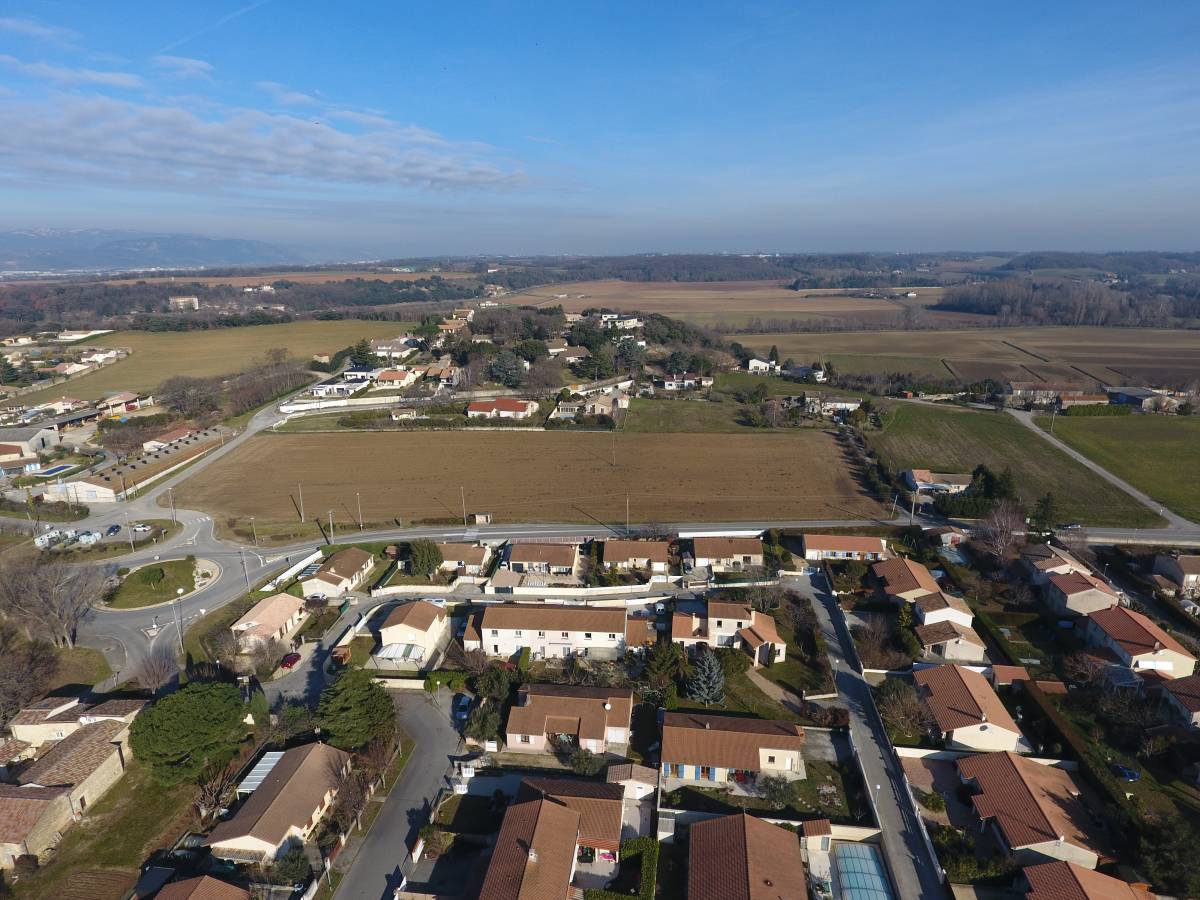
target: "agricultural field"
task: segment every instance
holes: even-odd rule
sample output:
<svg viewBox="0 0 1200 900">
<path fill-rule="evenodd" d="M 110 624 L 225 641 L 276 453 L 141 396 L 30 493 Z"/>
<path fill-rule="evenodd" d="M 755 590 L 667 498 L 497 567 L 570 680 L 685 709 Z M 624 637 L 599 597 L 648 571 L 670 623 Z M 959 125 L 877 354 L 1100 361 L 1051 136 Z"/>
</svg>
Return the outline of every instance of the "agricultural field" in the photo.
<svg viewBox="0 0 1200 900">
<path fill-rule="evenodd" d="M 948 473 L 968 473 L 981 463 L 998 472 L 1009 466 L 1013 471 L 1021 499 L 1029 506 L 1048 491 L 1054 494 L 1063 518 L 1097 526 L 1155 527 L 1162 524 L 1161 518 L 1048 443 L 1036 440 L 1029 430 L 1006 413 L 976 411 L 911 403 L 893 403 L 882 431 L 869 438 L 882 460 L 893 469 L 923 468 Z"/>
<path fill-rule="evenodd" d="M 332 509 L 335 522 L 345 527 L 356 520 L 356 493 L 361 493 L 364 520 L 379 522 L 461 521 L 464 491 L 467 512 L 490 512 L 496 522 L 625 522 L 627 496 L 632 521 L 736 521 L 870 517 L 881 513 L 878 503 L 865 496 L 847 471 L 842 452 L 831 435 L 814 430 L 783 433 L 729 434 L 669 434 L 536 432 L 338 433 L 259 435 L 189 479 L 175 492 L 178 505 L 211 512 L 221 529 L 241 528 L 252 514 L 258 523 L 297 522 L 296 486 L 302 482 L 306 514 L 325 520 Z"/>
<path fill-rule="evenodd" d="M 395 336 L 411 326 L 405 323 L 343 320 L 339 321 L 303 321 L 281 324 L 186 332 L 155 332 L 133 331 L 116 332 L 85 341 L 82 345 L 129 348 L 133 351 L 129 357 L 94 372 L 20 397 L 27 406 L 67 395 L 90 401 L 121 390 L 151 391 L 167 378 L 175 375 L 206 376 L 229 374 L 261 357 L 271 347 L 286 347 L 295 357 L 306 358 L 319 351 L 334 352 L 362 338 L 382 338 Z"/>
<path fill-rule="evenodd" d="M 1200 417 L 1156 416 L 1133 416 L 1121 417 L 1087 417 L 1057 416 L 1054 425 L 1054 436 L 1178 514 L 1200 522 L 1200 483 L 1195 476 L 1200 470 Z M 1050 424 L 1048 417 L 1038 417 L 1036 423 L 1047 430 Z"/>
<path fill-rule="evenodd" d="M 773 333 L 740 335 L 735 338 L 752 350 L 765 353 L 775 344 L 783 358 L 791 357 L 806 363 L 829 360 L 845 372 L 908 372 L 973 380 L 987 378 L 1044 381 L 1094 381 L 1109 385 L 1145 379 L 1149 381 L 1200 380 L 1200 334 L 1183 330 L 1043 327 L 1039 328 L 985 329 L 903 332 Z"/>
</svg>

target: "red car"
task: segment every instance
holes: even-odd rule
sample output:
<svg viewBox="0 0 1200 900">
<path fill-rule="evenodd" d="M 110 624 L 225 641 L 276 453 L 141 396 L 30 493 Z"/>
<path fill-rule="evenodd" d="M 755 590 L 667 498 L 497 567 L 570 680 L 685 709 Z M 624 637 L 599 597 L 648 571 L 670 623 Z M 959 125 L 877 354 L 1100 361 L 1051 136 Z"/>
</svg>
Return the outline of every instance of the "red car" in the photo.
<svg viewBox="0 0 1200 900">
<path fill-rule="evenodd" d="M 302 658 L 300 654 L 295 652 L 285 655 L 281 661 L 280 666 L 282 669 L 289 670 L 295 667 L 295 666 Z"/>
</svg>

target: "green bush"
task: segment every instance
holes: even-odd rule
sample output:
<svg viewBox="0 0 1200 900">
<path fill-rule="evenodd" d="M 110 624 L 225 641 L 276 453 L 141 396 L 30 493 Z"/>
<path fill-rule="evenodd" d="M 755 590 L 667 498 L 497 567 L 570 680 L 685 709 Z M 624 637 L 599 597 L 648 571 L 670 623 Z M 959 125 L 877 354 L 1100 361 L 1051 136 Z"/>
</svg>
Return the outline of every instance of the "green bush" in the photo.
<svg viewBox="0 0 1200 900">
<path fill-rule="evenodd" d="M 523 647 L 519 656 L 517 663 L 517 667 L 518 673 L 522 676 L 528 675 L 531 659 L 531 647 Z"/>
<path fill-rule="evenodd" d="M 1092 417 L 1121 416 L 1132 415 L 1133 407 L 1125 404 L 1113 405 L 1093 404 L 1095 405 L 1075 406 L 1063 410 L 1062 414 L 1073 417 Z"/>
<path fill-rule="evenodd" d="M 165 571 L 161 566 L 147 566 L 137 571 L 134 577 L 136 578 L 138 583 L 154 588 L 166 578 Z"/>
<path fill-rule="evenodd" d="M 290 850 L 271 867 L 271 879 L 273 883 L 282 885 L 307 884 L 311 873 L 311 867 L 303 848 L 296 847 Z"/>
<path fill-rule="evenodd" d="M 440 670 L 429 673 L 426 677 L 424 684 L 424 690 L 430 693 L 436 693 L 440 685 L 444 685 L 452 692 L 461 692 L 465 687 L 468 676 L 466 672 L 454 670 Z"/>
<path fill-rule="evenodd" d="M 652 900 L 655 896 L 657 873 L 660 846 L 654 838 L 647 836 L 624 841 L 620 850 L 623 863 L 640 860 L 640 880 L 636 897 L 640 900 Z M 585 900 L 627 900 L 630 895 L 596 889 L 587 889 L 584 893 Z"/>
</svg>

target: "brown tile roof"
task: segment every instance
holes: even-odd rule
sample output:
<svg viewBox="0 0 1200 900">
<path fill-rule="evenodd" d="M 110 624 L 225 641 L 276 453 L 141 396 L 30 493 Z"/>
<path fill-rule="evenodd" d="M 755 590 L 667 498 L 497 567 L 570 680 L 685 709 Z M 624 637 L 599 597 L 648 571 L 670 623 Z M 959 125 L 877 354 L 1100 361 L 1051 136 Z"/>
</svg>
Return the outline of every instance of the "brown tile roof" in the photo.
<svg viewBox="0 0 1200 900">
<path fill-rule="evenodd" d="M 1055 680 L 1040 680 L 1033 682 L 1043 693 L 1053 695 L 1065 695 L 1069 692 L 1065 683 Z"/>
<path fill-rule="evenodd" d="M 422 632 L 428 632 L 433 623 L 444 621 L 446 617 L 445 609 L 426 601 L 413 601 L 399 606 L 392 610 L 379 628 L 383 629 L 398 625 L 405 625 Z"/>
<path fill-rule="evenodd" d="M 1110 638 L 1132 657 L 1153 652 L 1159 648 L 1168 649 L 1192 659 L 1192 654 L 1154 622 L 1142 614 L 1121 606 L 1117 606 L 1092 613 L 1087 617 Z"/>
<path fill-rule="evenodd" d="M 887 544 L 883 538 L 851 535 L 806 534 L 803 535 L 805 551 L 814 550 L 823 552 L 832 551 L 844 551 L 860 553 L 887 553 Z"/>
<path fill-rule="evenodd" d="M 638 561 L 645 559 L 665 564 L 668 562 L 668 551 L 670 545 L 668 541 L 661 541 L 607 540 L 602 543 L 602 558 L 605 563 Z"/>
<path fill-rule="evenodd" d="M 259 601 L 230 626 L 231 630 L 246 635 L 257 635 L 265 638 L 275 634 L 297 613 L 305 607 L 305 599 L 286 593 L 277 593 Z"/>
<path fill-rule="evenodd" d="M 535 633 L 539 630 L 548 631 L 621 633 L 625 632 L 626 612 L 625 608 L 611 608 L 503 603 L 487 605 L 482 612 L 479 627 L 483 635 L 490 629 L 530 629 Z"/>
<path fill-rule="evenodd" d="M 273 846 L 280 846 L 291 828 L 305 826 L 314 811 L 322 804 L 325 793 L 337 785 L 335 770 L 340 770 L 350 759 L 349 754 L 323 743 L 311 743 L 287 750 L 259 786 L 242 805 L 232 818 L 217 825 L 204 843 L 210 846 L 249 835 Z"/>
<path fill-rule="evenodd" d="M 883 583 L 888 593 L 896 595 L 919 590 L 925 593 L 937 593 L 940 589 L 938 583 L 926 567 L 908 558 L 898 557 L 873 564 L 872 571 Z"/>
<path fill-rule="evenodd" d="M 31 746 L 28 742 L 15 738 L 8 738 L 0 742 L 0 765 L 4 765 L 10 761 L 18 758 L 22 754 Z"/>
<path fill-rule="evenodd" d="M 371 562 L 373 558 L 370 553 L 356 547 L 351 547 L 334 554 L 324 561 L 317 574 L 331 573 L 342 578 L 353 578 L 367 563 Z"/>
<path fill-rule="evenodd" d="M 752 617 L 753 611 L 749 605 L 741 603 L 714 600 L 707 603 L 707 615 L 708 619 L 735 620 L 744 620 L 748 622 Z"/>
<path fill-rule="evenodd" d="M 761 539 L 755 538 L 698 537 L 693 540 L 694 555 L 698 558 L 721 559 L 745 555 L 760 556 L 764 553 Z"/>
<path fill-rule="evenodd" d="M 573 544 L 543 544 L 515 543 L 510 545 L 509 552 L 509 561 L 520 563 L 542 563 L 550 565 L 566 567 L 574 565 L 577 546 Z"/>
<path fill-rule="evenodd" d="M 750 645 L 753 650 L 767 643 L 781 646 L 784 642 L 778 633 L 775 620 L 769 614 L 755 611 L 752 615 L 752 622 L 750 626 L 740 629 L 737 634 Z"/>
<path fill-rule="evenodd" d="M 1183 573 L 1189 575 L 1200 575 L 1200 555 L 1180 555 L 1176 560 Z"/>
<path fill-rule="evenodd" d="M 521 788 L 550 796 L 580 814 L 579 843 L 599 849 L 619 850 L 624 806 L 624 791 L 620 785 L 601 782 L 553 778 L 525 778 Z"/>
<path fill-rule="evenodd" d="M 992 678 L 995 685 L 1007 685 L 1029 680 L 1029 674 L 1027 669 L 1023 666 L 1001 665 L 994 665 L 992 668 Z"/>
<path fill-rule="evenodd" d="M 1019 729 L 986 679 L 979 673 L 959 665 L 942 665 L 916 672 L 914 679 L 940 730 L 945 733 L 961 728 L 987 723 L 1020 734 Z"/>
<path fill-rule="evenodd" d="M 0 844 L 22 844 L 54 800 L 70 791 L 70 786 L 40 787 L 22 787 L 0 783 Z"/>
<path fill-rule="evenodd" d="M 545 684 L 532 684 L 522 687 L 518 693 L 518 704 L 510 708 L 507 729 L 508 734 L 544 735 L 551 727 L 587 740 L 605 739 L 607 726 L 629 728 L 633 702 L 633 693 L 631 689 L 589 687 Z"/>
<path fill-rule="evenodd" d="M 49 721 L 66 721 L 75 719 L 81 710 L 87 707 L 80 704 L 78 697 L 48 696 L 25 706 L 9 721 L 9 725 L 34 725 Z M 66 710 L 58 711 L 65 706 Z"/>
<path fill-rule="evenodd" d="M 673 640 L 704 637 L 707 619 L 688 613 L 675 612 L 672 614 L 671 635 Z"/>
<path fill-rule="evenodd" d="M 917 626 L 914 630 L 916 635 L 922 646 L 927 647 L 940 643 L 957 640 L 961 640 L 979 647 L 985 647 L 984 642 L 972 628 L 955 621 L 945 620 L 928 625 Z"/>
<path fill-rule="evenodd" d="M 1195 713 L 1200 712 L 1200 675 L 1194 674 L 1178 679 L 1165 679 L 1161 685 L 1188 713 Z"/>
<path fill-rule="evenodd" d="M 813 819 L 804 821 L 801 826 L 801 833 L 806 837 L 812 837 L 827 836 L 832 834 L 831 823 L 828 819 Z"/>
<path fill-rule="evenodd" d="M 740 718 L 731 716 L 670 712 L 665 714 L 662 731 L 661 761 L 757 771 L 760 764 L 759 749 L 802 750 L 805 743 L 805 734 L 799 726 L 787 721 Z"/>
<path fill-rule="evenodd" d="M 483 565 L 487 558 L 488 548 L 468 543 L 440 543 L 436 544 L 442 555 L 444 561 L 460 562 L 467 565 Z"/>
<path fill-rule="evenodd" d="M 657 785 L 657 777 L 658 773 L 656 769 L 634 763 L 629 762 L 610 765 L 606 772 L 606 782 L 613 783 L 628 781 L 634 781 L 651 785 Z"/>
<path fill-rule="evenodd" d="M 635 618 L 631 617 L 626 619 L 625 636 L 626 649 L 635 649 L 651 647 L 657 642 L 657 632 L 655 620 L 651 618 Z"/>
<path fill-rule="evenodd" d="M 145 699 L 109 699 L 89 708 L 79 714 L 88 718 L 117 718 L 124 719 L 139 712 L 150 703 Z"/>
<path fill-rule="evenodd" d="M 477 412 L 490 413 L 494 411 L 499 412 L 525 413 L 530 411 L 530 404 L 534 401 L 521 400 L 510 398 L 496 398 L 498 399 L 473 401 L 468 404 L 467 408 L 469 412 Z"/>
<path fill-rule="evenodd" d="M 565 900 L 572 872 L 580 823 L 579 813 L 557 801 L 541 795 L 512 803 L 506 812 L 479 896 L 480 900 Z"/>
<path fill-rule="evenodd" d="M 945 609 L 950 609 L 974 616 L 971 610 L 964 600 L 956 596 L 945 594 L 941 590 L 918 597 L 914 602 L 914 606 L 918 608 L 925 614 Z"/>
<path fill-rule="evenodd" d="M 808 892 L 797 834 L 743 813 L 695 823 L 690 830 L 688 885 L 688 900 L 807 900 Z"/>
<path fill-rule="evenodd" d="M 1022 872 L 1030 885 L 1025 900 L 1155 900 L 1155 896 L 1142 888 L 1066 861 L 1055 861 L 1027 867 Z"/>
<path fill-rule="evenodd" d="M 84 780 L 118 750 L 114 742 L 129 726 L 121 721 L 105 720 L 91 725 L 83 726 L 56 744 L 31 766 L 20 774 L 19 780 L 22 784 L 57 785 L 75 785 Z"/>
<path fill-rule="evenodd" d="M 958 760 L 958 769 L 963 779 L 976 781 L 982 792 L 971 799 L 980 817 L 994 819 L 1009 846 L 1014 849 L 1062 839 L 1075 846 L 1100 852 L 1088 831 L 1094 826 L 1092 816 L 1080 796 L 1080 789 L 1067 771 L 1024 759 L 1010 751 L 980 754 Z"/>
<path fill-rule="evenodd" d="M 250 896 L 249 892 L 241 888 L 208 876 L 202 876 L 172 883 L 163 887 L 156 895 L 157 900 L 249 900 Z"/>
<path fill-rule="evenodd" d="M 1077 570 L 1071 572 L 1049 576 L 1049 582 L 1068 597 L 1091 590 L 1099 590 L 1115 598 L 1118 594 L 1109 584 L 1087 572 Z"/>
</svg>

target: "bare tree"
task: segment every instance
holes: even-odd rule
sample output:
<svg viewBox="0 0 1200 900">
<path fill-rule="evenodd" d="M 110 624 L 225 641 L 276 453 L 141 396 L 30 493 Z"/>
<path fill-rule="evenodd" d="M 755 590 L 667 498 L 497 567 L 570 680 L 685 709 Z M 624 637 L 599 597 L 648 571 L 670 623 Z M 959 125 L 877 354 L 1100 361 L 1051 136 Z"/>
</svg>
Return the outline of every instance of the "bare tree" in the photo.
<svg viewBox="0 0 1200 900">
<path fill-rule="evenodd" d="M 1028 585 L 1023 582 L 1015 582 L 1010 589 L 1009 594 L 1009 601 L 1012 605 L 1023 608 L 1031 606 L 1035 599 L 1033 592 Z"/>
<path fill-rule="evenodd" d="M 1019 533 L 1023 531 L 1025 526 L 1024 517 L 1018 505 L 1010 500 L 1005 499 L 997 502 L 991 511 L 983 521 L 976 533 L 976 539 L 996 560 L 1003 561 L 1015 544 Z"/>
<path fill-rule="evenodd" d="M 48 638 L 57 646 L 73 647 L 77 628 L 95 603 L 102 598 L 106 577 L 99 566 L 73 565 L 37 554 L 26 554 L 8 560 L 0 570 L 0 612 L 20 625 L 30 637 Z"/>
<path fill-rule="evenodd" d="M 170 682 L 178 672 L 179 668 L 175 652 L 172 647 L 166 644 L 160 644 L 153 648 L 150 654 L 143 658 L 134 671 L 134 678 L 143 689 L 156 693 Z"/>
<path fill-rule="evenodd" d="M 382 777 L 395 752 L 395 746 L 391 741 L 380 738 L 375 738 L 359 753 L 359 763 L 361 770 L 368 778 L 371 783 L 375 782 Z"/>
<path fill-rule="evenodd" d="M 454 667 L 460 668 L 473 676 L 478 675 L 487 669 L 490 663 L 486 654 L 482 649 L 465 650 L 461 642 L 453 639 L 448 645 L 446 649 L 447 662 Z"/>
<path fill-rule="evenodd" d="M 889 670 L 902 666 L 911 661 L 909 657 L 895 647 L 892 629 L 889 623 L 879 616 L 872 616 L 866 625 L 856 625 L 851 630 L 855 641 L 858 654 L 865 667 Z"/>
<path fill-rule="evenodd" d="M 0 726 L 21 708 L 40 696 L 58 668 L 58 660 L 51 645 L 40 641 L 24 641 L 11 629 L 0 623 Z"/>
<path fill-rule="evenodd" d="M 1095 656 L 1082 652 L 1076 652 L 1065 657 L 1062 662 L 1063 673 L 1070 681 L 1087 686 L 1095 686 L 1103 680 L 1103 665 Z"/>
<path fill-rule="evenodd" d="M 236 766 L 232 761 L 223 766 L 209 766 L 202 772 L 197 784 L 197 792 L 193 802 L 202 824 L 222 808 L 234 783 L 237 770 Z"/>
<path fill-rule="evenodd" d="M 270 667 L 273 671 L 286 652 L 287 648 L 285 644 L 278 640 L 273 639 L 266 641 L 257 642 L 251 653 L 251 659 L 255 670 L 262 671 Z"/>
<path fill-rule="evenodd" d="M 1088 533 L 1085 528 L 1076 528 L 1063 531 L 1059 535 L 1059 540 L 1071 553 L 1081 560 L 1094 561 L 1094 554 L 1090 551 Z"/>
</svg>

